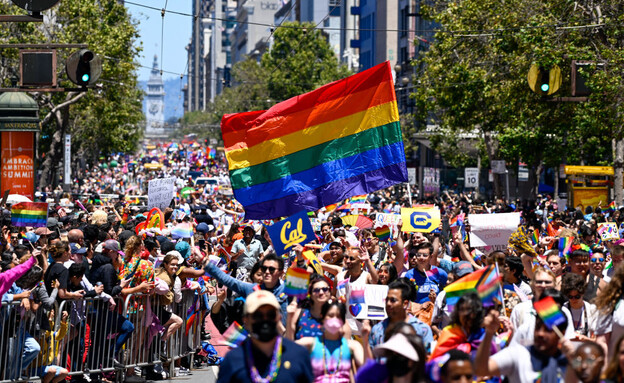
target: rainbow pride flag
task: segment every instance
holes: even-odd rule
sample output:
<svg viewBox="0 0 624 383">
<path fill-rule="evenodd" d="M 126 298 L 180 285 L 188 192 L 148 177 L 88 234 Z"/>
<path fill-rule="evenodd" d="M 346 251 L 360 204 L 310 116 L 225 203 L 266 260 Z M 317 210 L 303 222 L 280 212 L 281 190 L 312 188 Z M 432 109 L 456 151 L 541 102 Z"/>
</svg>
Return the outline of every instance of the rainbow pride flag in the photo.
<svg viewBox="0 0 624 383">
<path fill-rule="evenodd" d="M 608 206 L 608 211 L 613 212 L 616 210 L 616 205 L 615 201 L 612 201 Z"/>
<path fill-rule="evenodd" d="M 402 137 L 390 63 L 385 62 L 370 69 L 277 104 L 265 111 L 256 111 L 225 115 L 222 120 L 221 128 L 234 196 L 244 207 L 247 219 L 268 219 L 292 215 L 300 211 L 313 211 L 351 197 L 368 193 L 408 181 Z"/>
<path fill-rule="evenodd" d="M 536 229 L 532 232 L 532 234 L 531 238 L 534 245 L 535 245 L 539 244 L 539 231 L 540 230 Z"/>
<path fill-rule="evenodd" d="M 181 223 L 171 229 L 171 235 L 173 239 L 187 238 L 191 238 L 193 235 L 193 230 L 190 224 L 186 223 Z"/>
<path fill-rule="evenodd" d="M 544 323 L 550 330 L 552 327 L 557 326 L 565 322 L 566 318 L 552 297 L 548 297 L 544 298 L 539 301 L 534 303 L 534 307 L 537 313 Z"/>
<path fill-rule="evenodd" d="M 487 306 L 496 303 L 502 303 L 503 300 L 502 293 L 501 277 L 495 264 L 489 266 L 465 276 L 444 288 L 446 295 L 446 301 L 450 313 L 461 296 L 469 292 L 476 292 L 482 300 L 483 304 Z"/>
<path fill-rule="evenodd" d="M 365 193 L 364 195 L 360 195 L 356 196 L 350 198 L 349 203 L 352 204 L 357 204 L 355 203 L 363 204 L 367 203 L 367 196 Z"/>
<path fill-rule="evenodd" d="M 44 227 L 47 225 L 48 211 L 48 203 L 21 202 L 11 206 L 11 225 L 19 227 Z"/>
<path fill-rule="evenodd" d="M 574 238 L 572 237 L 563 237 L 559 238 L 559 253 L 560 257 L 564 257 L 568 260 L 568 254 L 571 250 Z"/>
<path fill-rule="evenodd" d="M 309 281 L 310 273 L 303 269 L 290 267 L 286 274 L 284 291 L 287 295 L 299 298 L 301 299 L 306 297 Z"/>
<path fill-rule="evenodd" d="M 247 338 L 248 334 L 246 330 L 239 324 L 235 320 L 229 328 L 223 333 L 223 338 L 225 343 L 231 347 L 237 347 Z"/>
</svg>

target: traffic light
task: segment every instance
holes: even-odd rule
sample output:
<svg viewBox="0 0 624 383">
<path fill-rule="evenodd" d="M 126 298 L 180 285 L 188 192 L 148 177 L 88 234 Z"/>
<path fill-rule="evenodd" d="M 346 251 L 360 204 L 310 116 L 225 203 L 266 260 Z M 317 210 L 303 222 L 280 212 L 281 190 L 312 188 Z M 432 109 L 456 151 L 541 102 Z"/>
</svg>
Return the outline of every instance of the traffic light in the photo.
<svg viewBox="0 0 624 383">
<path fill-rule="evenodd" d="M 527 80 L 532 91 L 539 95 L 546 96 L 551 95 L 557 92 L 561 85 L 561 70 L 557 65 L 547 68 L 533 64 L 529 70 Z"/>
<path fill-rule="evenodd" d="M 102 63 L 100 57 L 96 55 L 91 51 L 87 49 L 82 49 L 75 52 L 66 60 L 66 72 L 70 80 L 76 84 L 85 87 L 94 84 L 100 77 L 102 70 Z"/>
</svg>

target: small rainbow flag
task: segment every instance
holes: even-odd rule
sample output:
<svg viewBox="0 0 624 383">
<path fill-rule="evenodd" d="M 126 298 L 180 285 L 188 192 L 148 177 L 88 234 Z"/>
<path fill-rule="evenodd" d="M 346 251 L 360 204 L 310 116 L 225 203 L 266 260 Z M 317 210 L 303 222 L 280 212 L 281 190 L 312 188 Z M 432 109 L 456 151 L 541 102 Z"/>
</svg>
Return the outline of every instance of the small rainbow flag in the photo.
<svg viewBox="0 0 624 383">
<path fill-rule="evenodd" d="M 191 238 L 193 235 L 193 230 L 190 225 L 191 224 L 185 223 L 181 223 L 173 228 L 171 231 L 171 235 L 173 239 L 187 238 Z"/>
<path fill-rule="evenodd" d="M 390 230 L 388 226 L 385 225 L 380 227 L 375 228 L 375 234 L 378 239 L 383 242 L 387 242 L 390 238 Z"/>
<path fill-rule="evenodd" d="M 199 303 L 198 294 L 194 294 L 193 302 L 187 311 L 186 321 L 185 326 L 185 335 L 187 335 L 191 328 L 198 312 L 199 312 Z"/>
<path fill-rule="evenodd" d="M 309 281 L 310 273 L 303 269 L 290 267 L 286 274 L 284 291 L 287 295 L 295 297 L 302 299 L 306 297 Z"/>
<path fill-rule="evenodd" d="M 229 253 L 223 246 L 219 245 L 218 246 L 218 255 L 223 261 L 225 265 L 229 265 L 231 257 Z"/>
<path fill-rule="evenodd" d="M 461 296 L 469 292 L 477 292 L 481 298 L 484 305 L 491 305 L 497 301 L 502 302 L 501 277 L 495 264 L 489 266 L 465 276 L 444 288 L 446 295 L 447 305 L 451 311 Z"/>
<path fill-rule="evenodd" d="M 568 254 L 571 250 L 574 238 L 572 237 L 563 237 L 559 238 L 559 253 L 560 257 L 564 257 L 568 260 Z"/>
<path fill-rule="evenodd" d="M 544 298 L 539 301 L 534 303 L 534 307 L 537 313 L 547 327 L 550 329 L 563 323 L 567 320 L 556 303 L 551 296 Z"/>
<path fill-rule="evenodd" d="M 349 296 L 349 304 L 359 304 L 357 303 L 364 304 L 365 302 L 365 290 L 363 289 L 351 289 Z"/>
<path fill-rule="evenodd" d="M 608 210 L 612 212 L 616 210 L 616 206 L 615 201 L 612 201 L 608 206 Z"/>
<path fill-rule="evenodd" d="M 246 330 L 239 324 L 235 320 L 230 327 L 223 333 L 224 342 L 231 347 L 237 347 L 247 338 L 248 334 Z"/>
<path fill-rule="evenodd" d="M 13 226 L 24 227 L 44 227 L 47 225 L 48 211 L 48 203 L 21 202 L 11 206 L 11 223 Z"/>
<path fill-rule="evenodd" d="M 537 229 L 535 229 L 532 234 L 531 238 L 534 245 L 540 244 L 539 243 L 539 230 Z"/>
<path fill-rule="evenodd" d="M 365 194 L 363 195 L 359 195 L 351 197 L 349 201 L 350 204 L 363 204 L 367 202 L 367 195 Z"/>
</svg>

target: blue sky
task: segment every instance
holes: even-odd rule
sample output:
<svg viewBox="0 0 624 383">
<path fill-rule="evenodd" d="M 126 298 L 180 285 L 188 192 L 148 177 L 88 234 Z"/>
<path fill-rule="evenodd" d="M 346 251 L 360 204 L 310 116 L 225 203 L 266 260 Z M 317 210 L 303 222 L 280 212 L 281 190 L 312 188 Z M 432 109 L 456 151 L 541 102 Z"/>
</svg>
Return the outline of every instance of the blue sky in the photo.
<svg viewBox="0 0 624 383">
<path fill-rule="evenodd" d="M 164 19 L 163 50 L 163 56 L 161 61 L 161 31 L 162 19 L 160 11 L 146 8 L 126 3 L 128 9 L 133 18 L 139 22 L 140 40 L 143 46 L 143 51 L 141 56 L 138 60 L 141 65 L 148 66 L 139 69 L 139 80 L 147 80 L 149 77 L 154 55 L 157 54 L 163 70 L 179 73 L 185 73 L 187 58 L 185 47 L 189 42 L 192 26 L 192 18 L 167 12 Z M 163 8 L 167 2 L 167 10 L 182 12 L 188 14 L 192 14 L 192 0 L 132 0 L 132 2 L 159 8 Z M 163 73 L 163 79 L 179 78 L 179 74 Z"/>
</svg>

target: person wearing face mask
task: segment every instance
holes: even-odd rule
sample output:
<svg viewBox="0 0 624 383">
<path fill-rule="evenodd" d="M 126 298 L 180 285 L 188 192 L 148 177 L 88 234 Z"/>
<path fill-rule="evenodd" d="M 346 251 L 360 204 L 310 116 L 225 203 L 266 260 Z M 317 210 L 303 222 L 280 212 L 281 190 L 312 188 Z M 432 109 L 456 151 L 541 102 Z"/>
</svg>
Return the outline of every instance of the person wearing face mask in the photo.
<svg viewBox="0 0 624 383">
<path fill-rule="evenodd" d="M 333 382 L 338 383 L 342 382 L 346 383 L 350 382 L 350 372 L 353 361 L 357 369 L 363 364 L 363 350 L 361 345 L 356 340 L 345 339 L 342 329 L 345 322 L 346 310 L 346 306 L 338 301 L 328 301 L 321 307 L 321 312 L 323 327 L 323 334 L 315 337 L 303 337 L 296 342 L 310 350 L 315 383 Z"/>
<path fill-rule="evenodd" d="M 250 336 L 238 347 L 228 352 L 220 365 L 217 383 L 242 382 L 272 382 L 276 383 L 313 382 L 313 376 L 309 353 L 305 348 L 293 342 L 278 335 L 278 324 L 281 320 L 281 307 L 274 295 L 269 291 L 257 290 L 247 296 L 244 311 L 243 323 Z"/>
</svg>

